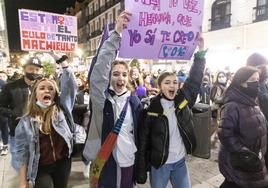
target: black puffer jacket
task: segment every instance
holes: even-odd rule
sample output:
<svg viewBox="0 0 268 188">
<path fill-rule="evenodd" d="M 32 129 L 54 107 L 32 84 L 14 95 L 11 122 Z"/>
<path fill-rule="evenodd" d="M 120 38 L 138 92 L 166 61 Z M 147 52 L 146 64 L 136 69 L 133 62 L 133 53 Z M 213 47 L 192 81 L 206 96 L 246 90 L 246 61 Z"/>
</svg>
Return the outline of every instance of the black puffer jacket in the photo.
<svg viewBox="0 0 268 188">
<path fill-rule="evenodd" d="M 168 157 L 169 153 L 169 126 L 168 119 L 163 113 L 163 108 L 160 101 L 161 97 L 161 93 L 159 95 L 152 99 L 148 109 L 144 110 L 143 115 L 143 120 L 139 132 L 138 160 L 136 170 L 136 181 L 141 184 L 146 182 L 147 176 L 147 170 L 149 170 L 151 165 L 156 168 L 160 168 L 166 161 Z M 178 127 L 185 146 L 186 150 L 188 154 L 193 152 L 196 145 L 196 141 L 194 133 L 193 128 L 192 114 L 190 109 L 193 105 L 199 92 L 200 87 L 203 75 L 203 71 L 205 66 L 205 59 L 196 56 L 188 78 L 187 79 L 182 89 L 179 91 L 174 100 L 174 104 L 176 116 L 178 121 Z"/>
<path fill-rule="evenodd" d="M 265 82 L 261 82 L 260 84 L 260 88 L 258 98 L 259 102 L 258 100 L 261 109 L 267 121 L 268 121 L 268 84 Z"/>
<path fill-rule="evenodd" d="M 74 107 L 72 113 L 74 120 L 75 123 L 79 125 L 83 125 L 82 124 L 84 117 L 84 113 L 86 113 L 87 112 L 88 104 L 84 104 L 84 98 L 85 92 L 83 90 L 79 90 L 76 96 Z"/>
<path fill-rule="evenodd" d="M 229 90 L 226 94 L 224 100 L 224 105 L 221 111 L 221 116 L 220 127 L 218 135 L 221 142 L 221 147 L 219 153 L 219 167 L 220 171 L 227 180 L 227 181 L 234 182 L 244 188 L 268 188 L 268 177 L 267 170 L 265 166 L 265 160 L 263 156 L 266 152 L 267 146 L 267 123 L 264 116 L 259 107 L 254 100 L 240 91 L 236 88 L 229 88 Z"/>
<path fill-rule="evenodd" d="M 5 85 L 2 89 L 2 91 L 0 97 L 0 115 L 4 116 L 5 117 L 9 117 L 11 122 L 9 125 L 10 131 L 10 135 L 13 136 L 15 135 L 15 129 L 18 123 L 18 117 L 22 117 L 24 115 L 30 92 L 30 88 L 26 83 L 23 78 L 20 79 L 9 83 Z"/>
</svg>

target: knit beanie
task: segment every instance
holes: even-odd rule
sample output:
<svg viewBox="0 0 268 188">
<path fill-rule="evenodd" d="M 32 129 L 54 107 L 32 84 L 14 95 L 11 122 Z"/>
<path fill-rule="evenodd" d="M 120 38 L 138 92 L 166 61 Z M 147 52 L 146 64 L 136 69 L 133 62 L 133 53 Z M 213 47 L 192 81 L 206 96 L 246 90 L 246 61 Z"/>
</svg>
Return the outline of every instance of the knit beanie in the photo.
<svg viewBox="0 0 268 188">
<path fill-rule="evenodd" d="M 251 66 L 255 67 L 256 66 L 268 64 L 268 62 L 266 58 L 262 55 L 258 53 L 254 53 L 248 57 L 247 62 L 247 66 Z"/>
</svg>

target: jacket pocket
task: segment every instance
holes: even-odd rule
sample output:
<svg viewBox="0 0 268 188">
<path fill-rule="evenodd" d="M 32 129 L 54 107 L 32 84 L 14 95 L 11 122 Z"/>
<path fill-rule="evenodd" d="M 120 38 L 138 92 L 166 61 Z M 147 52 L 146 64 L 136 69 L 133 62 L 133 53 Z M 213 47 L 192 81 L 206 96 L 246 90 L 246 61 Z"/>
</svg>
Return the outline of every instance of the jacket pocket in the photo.
<svg viewBox="0 0 268 188">
<path fill-rule="evenodd" d="M 241 152 L 235 152 L 230 154 L 230 159 L 231 165 L 232 165 L 234 169 L 239 170 L 245 172 L 258 172 L 262 171 L 263 167 L 261 160 L 258 157 L 254 152 L 248 151 L 245 151 Z"/>
</svg>

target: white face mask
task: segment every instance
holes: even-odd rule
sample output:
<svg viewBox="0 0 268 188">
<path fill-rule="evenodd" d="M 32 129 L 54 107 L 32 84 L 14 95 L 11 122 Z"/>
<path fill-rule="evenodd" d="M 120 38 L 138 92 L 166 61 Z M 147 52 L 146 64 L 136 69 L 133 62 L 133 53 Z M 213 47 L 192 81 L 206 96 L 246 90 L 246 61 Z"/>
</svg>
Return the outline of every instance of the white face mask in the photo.
<svg viewBox="0 0 268 188">
<path fill-rule="evenodd" d="M 225 84 L 226 82 L 226 78 L 224 77 L 225 78 L 220 78 L 218 79 L 218 83 Z"/>
<path fill-rule="evenodd" d="M 114 88 L 112 87 L 114 86 L 111 86 L 108 88 L 115 92 L 116 95 L 120 95 L 127 91 L 127 88 L 126 88 L 119 93 L 120 92 L 116 92 Z"/>
<path fill-rule="evenodd" d="M 36 102 L 36 103 L 40 108 L 45 109 L 49 107 L 50 106 L 46 105 L 43 104 L 39 101 Z"/>
</svg>

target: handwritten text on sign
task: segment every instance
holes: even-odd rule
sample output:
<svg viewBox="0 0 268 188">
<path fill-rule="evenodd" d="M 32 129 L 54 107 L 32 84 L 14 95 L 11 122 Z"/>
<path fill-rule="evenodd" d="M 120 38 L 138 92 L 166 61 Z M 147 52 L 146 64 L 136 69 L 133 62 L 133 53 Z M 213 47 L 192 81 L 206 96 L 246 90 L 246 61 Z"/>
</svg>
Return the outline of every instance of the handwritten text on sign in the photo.
<svg viewBox="0 0 268 188">
<path fill-rule="evenodd" d="M 21 45 L 22 50 L 29 51 L 48 51 L 53 50 L 58 51 L 69 52 L 74 51 L 77 45 L 78 38 L 77 37 L 77 19 L 76 17 L 57 14 L 45 12 L 29 10 L 24 9 L 20 9 L 19 12 L 20 29 Z"/>
<path fill-rule="evenodd" d="M 123 58 L 155 59 L 180 59 L 189 60 L 191 57 L 196 47 L 198 38 L 201 31 L 203 11 L 203 0 L 127 0 L 125 3 L 126 10 L 132 14 L 127 29 L 124 29 L 119 56 Z"/>
</svg>

